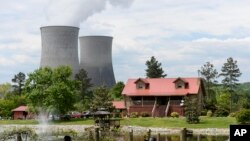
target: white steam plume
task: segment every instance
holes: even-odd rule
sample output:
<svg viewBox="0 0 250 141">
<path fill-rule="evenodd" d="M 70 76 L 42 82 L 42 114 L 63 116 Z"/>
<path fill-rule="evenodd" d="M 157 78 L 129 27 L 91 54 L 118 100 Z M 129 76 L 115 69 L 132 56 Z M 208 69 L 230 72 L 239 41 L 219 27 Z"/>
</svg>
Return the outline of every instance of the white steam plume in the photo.
<svg viewBox="0 0 250 141">
<path fill-rule="evenodd" d="M 118 6 L 126 8 L 130 6 L 132 4 L 133 0 L 50 0 L 48 8 L 46 9 L 46 13 L 47 21 L 48 21 L 47 25 L 58 25 L 79 26 L 81 22 L 85 21 L 87 18 L 95 14 L 104 10 L 105 10 L 106 6 L 108 2 L 112 5 L 114 6 Z"/>
</svg>

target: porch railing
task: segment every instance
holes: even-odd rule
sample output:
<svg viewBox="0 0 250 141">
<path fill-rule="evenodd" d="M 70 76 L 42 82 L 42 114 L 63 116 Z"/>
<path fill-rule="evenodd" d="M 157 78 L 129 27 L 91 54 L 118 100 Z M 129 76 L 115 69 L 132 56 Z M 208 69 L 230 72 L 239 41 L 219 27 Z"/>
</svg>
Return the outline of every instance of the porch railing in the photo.
<svg viewBox="0 0 250 141">
<path fill-rule="evenodd" d="M 170 100 L 169 100 L 167 105 L 166 108 L 165 112 L 165 116 L 168 116 L 168 114 L 170 106 Z"/>
</svg>

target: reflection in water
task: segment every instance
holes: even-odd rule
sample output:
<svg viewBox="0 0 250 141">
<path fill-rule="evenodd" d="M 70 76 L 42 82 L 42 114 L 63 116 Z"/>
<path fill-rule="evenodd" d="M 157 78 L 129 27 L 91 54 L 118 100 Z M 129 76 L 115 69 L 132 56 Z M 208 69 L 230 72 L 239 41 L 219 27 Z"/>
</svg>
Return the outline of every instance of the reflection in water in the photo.
<svg viewBox="0 0 250 141">
<path fill-rule="evenodd" d="M 196 135 L 192 135 L 194 136 L 187 137 L 187 141 L 227 141 L 229 137 L 227 136 L 212 136 L 202 135 L 198 136 Z M 160 140 L 161 141 L 180 141 L 180 136 L 178 135 L 161 135 Z M 144 137 L 141 135 L 136 135 L 138 136 L 134 136 L 134 140 L 132 141 L 144 141 Z M 156 136 L 152 135 L 152 137 L 156 138 Z"/>
</svg>

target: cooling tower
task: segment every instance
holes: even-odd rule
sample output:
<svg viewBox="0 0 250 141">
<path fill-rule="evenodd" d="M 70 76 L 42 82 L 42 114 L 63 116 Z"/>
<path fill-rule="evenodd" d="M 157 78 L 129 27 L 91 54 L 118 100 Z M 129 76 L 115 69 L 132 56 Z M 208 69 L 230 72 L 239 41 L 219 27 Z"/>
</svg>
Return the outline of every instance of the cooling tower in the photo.
<svg viewBox="0 0 250 141">
<path fill-rule="evenodd" d="M 78 47 L 78 36 L 79 28 L 75 27 L 67 26 L 47 26 L 45 27 L 41 27 L 41 33 L 42 45 L 41 58 L 40 67 L 43 67 L 48 66 L 53 68 L 62 65 L 66 65 L 72 67 L 73 77 L 79 70 Z"/>
<path fill-rule="evenodd" d="M 104 36 L 82 36 L 84 37 L 80 37 L 80 68 L 81 68 L 85 69 L 88 73 L 88 77 L 92 79 L 91 82 L 94 86 L 102 86 L 111 87 L 115 84 L 115 80 L 112 63 L 112 37 Z"/>
</svg>

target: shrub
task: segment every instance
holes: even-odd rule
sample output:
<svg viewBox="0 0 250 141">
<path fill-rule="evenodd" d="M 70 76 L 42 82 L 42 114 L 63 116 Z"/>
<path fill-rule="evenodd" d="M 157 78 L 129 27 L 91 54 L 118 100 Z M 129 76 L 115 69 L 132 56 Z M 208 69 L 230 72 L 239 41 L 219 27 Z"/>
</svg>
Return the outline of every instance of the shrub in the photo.
<svg viewBox="0 0 250 141">
<path fill-rule="evenodd" d="M 186 118 L 187 123 L 192 124 L 196 123 L 194 124 L 196 124 L 200 122 L 199 116 L 195 113 L 194 112 L 192 116 L 192 114 L 187 115 Z"/>
<path fill-rule="evenodd" d="M 185 106 L 184 104 L 185 115 L 187 123 L 191 124 L 194 123 L 198 123 L 200 122 L 199 115 L 197 108 L 198 103 L 198 99 L 196 98 L 185 97 Z"/>
<path fill-rule="evenodd" d="M 208 111 L 207 109 L 203 109 L 201 112 L 201 116 L 206 116 Z"/>
<path fill-rule="evenodd" d="M 132 112 L 130 115 L 131 118 L 137 118 L 138 116 L 138 112 Z"/>
<path fill-rule="evenodd" d="M 233 112 L 228 115 L 230 117 L 236 117 L 236 113 Z"/>
<path fill-rule="evenodd" d="M 212 117 L 212 113 L 213 114 L 211 110 L 208 110 L 207 113 L 207 117 Z"/>
<path fill-rule="evenodd" d="M 250 122 L 250 109 L 243 109 L 237 113 L 236 118 L 237 122 L 241 124 L 249 124 Z"/>
<path fill-rule="evenodd" d="M 169 115 L 174 118 L 179 118 L 179 113 L 175 112 L 173 112 Z"/>
<path fill-rule="evenodd" d="M 216 110 L 214 114 L 216 117 L 227 117 L 229 115 L 229 111 L 225 109 L 221 108 L 220 108 Z"/>
<path fill-rule="evenodd" d="M 151 115 L 147 112 L 141 112 L 141 117 L 149 117 Z"/>
</svg>

